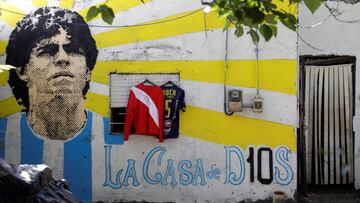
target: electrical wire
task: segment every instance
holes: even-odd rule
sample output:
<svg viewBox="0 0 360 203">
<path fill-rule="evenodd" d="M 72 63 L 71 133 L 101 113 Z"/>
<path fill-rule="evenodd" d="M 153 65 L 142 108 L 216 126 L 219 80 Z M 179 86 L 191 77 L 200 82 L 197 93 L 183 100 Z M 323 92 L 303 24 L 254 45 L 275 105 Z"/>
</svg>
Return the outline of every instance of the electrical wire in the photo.
<svg viewBox="0 0 360 203">
<path fill-rule="evenodd" d="M 4 11 L 15 14 L 23 16 L 27 15 L 22 13 L 21 13 L 9 10 L 2 8 L 0 8 L 0 10 Z"/>
<path fill-rule="evenodd" d="M 201 8 L 196 10 L 195 10 L 187 14 L 173 18 L 161 21 L 149 23 L 145 23 L 132 25 L 96 25 L 88 24 L 89 27 L 110 28 L 114 28 L 131 27 L 138 27 L 152 25 L 160 24 L 169 22 L 181 19 L 187 17 L 196 13 L 203 10 L 205 8 Z M 4 11 L 15 14 L 25 16 L 26 14 L 21 13 L 17 12 L 2 8 L 0 8 L 1 11 Z M 88 26 L 86 25 L 76 23 L 66 23 L 80 26 Z"/>
<path fill-rule="evenodd" d="M 256 94 L 259 95 L 259 81 L 258 77 L 259 61 L 259 47 L 257 42 L 256 44 L 255 52 L 256 56 Z M 255 31 L 258 33 L 258 30 Z"/>
<path fill-rule="evenodd" d="M 120 26 L 114 25 L 88 25 L 91 27 L 95 27 L 110 28 L 114 27 L 118 28 L 125 27 L 135 27 L 144 26 L 160 24 L 177 20 L 187 17 L 196 13 L 203 10 L 203 8 L 199 8 L 201 9 L 194 10 L 194 11 L 184 15 L 177 17 L 161 21 L 151 23 L 147 23 L 132 25 L 122 25 L 124 26 L 118 25 Z"/>
<path fill-rule="evenodd" d="M 262 109 L 260 109 L 256 108 L 255 103 L 255 101 L 259 102 L 259 99 L 262 103 L 262 99 L 260 95 L 259 88 L 259 44 L 257 41 L 255 49 L 256 59 L 256 94 L 254 98 L 253 99 L 253 111 L 256 112 L 262 112 Z M 256 33 L 258 33 L 258 29 L 256 29 Z"/>
<path fill-rule="evenodd" d="M 343 3 L 343 0 L 339 0 L 335 7 L 331 8 L 326 2 L 324 2 L 324 6 L 329 10 L 329 15 L 327 16 L 322 20 L 321 21 L 310 26 L 300 26 L 301 28 L 310 29 L 318 26 L 324 23 L 331 17 L 333 17 L 335 20 L 340 22 L 353 24 L 360 23 L 360 19 L 352 20 L 344 20 L 339 18 L 339 16 L 343 13 L 337 14 L 334 12 L 337 11 L 340 4 Z"/>
<path fill-rule="evenodd" d="M 204 21 L 204 29 L 205 37 L 207 38 L 208 37 L 207 32 L 207 23 L 206 18 L 206 14 L 204 11 L 203 23 Z"/>
<path fill-rule="evenodd" d="M 234 114 L 234 112 L 228 112 L 227 107 L 227 91 L 226 84 L 227 78 L 228 58 L 228 29 L 226 29 L 225 36 L 226 34 L 225 41 L 225 47 L 224 64 L 224 88 L 223 86 L 224 92 L 224 113 L 228 116 L 230 116 Z"/>
<path fill-rule="evenodd" d="M 300 40 L 305 44 L 311 48 L 319 51 L 324 51 L 328 48 L 320 49 L 322 48 L 318 48 L 312 45 L 308 42 L 305 41 L 299 33 L 298 31 L 297 34 L 297 35 Z"/>
<path fill-rule="evenodd" d="M 319 22 L 314 24 L 310 26 L 301 26 L 302 28 L 309 29 L 316 27 L 326 22 L 330 17 L 334 15 L 333 12 L 338 9 L 338 8 L 340 4 L 343 0 L 340 0 L 334 8 L 332 8 L 328 7 L 329 6 L 325 3 L 324 2 L 325 7 L 327 7 L 329 11 L 330 12 L 329 15 Z"/>
<path fill-rule="evenodd" d="M 340 22 L 353 24 L 358 23 L 360 22 L 360 19 L 352 20 L 346 20 L 340 19 L 337 17 L 339 16 L 334 13 L 335 9 L 331 9 L 329 5 L 326 3 L 324 3 L 325 7 L 329 10 L 331 16 L 335 18 L 334 19 Z M 344 0 L 339 1 L 341 2 Z"/>
</svg>

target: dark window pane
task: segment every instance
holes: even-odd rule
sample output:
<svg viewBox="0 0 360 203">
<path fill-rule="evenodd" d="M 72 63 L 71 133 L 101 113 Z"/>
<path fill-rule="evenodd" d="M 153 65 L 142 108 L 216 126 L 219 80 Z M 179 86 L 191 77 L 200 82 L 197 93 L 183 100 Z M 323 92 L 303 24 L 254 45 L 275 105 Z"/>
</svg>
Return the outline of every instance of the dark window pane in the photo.
<svg viewBox="0 0 360 203">
<path fill-rule="evenodd" d="M 123 133 L 124 129 L 124 126 L 126 114 L 126 107 L 119 107 L 115 108 L 111 108 L 110 117 L 110 129 L 111 133 Z"/>
</svg>

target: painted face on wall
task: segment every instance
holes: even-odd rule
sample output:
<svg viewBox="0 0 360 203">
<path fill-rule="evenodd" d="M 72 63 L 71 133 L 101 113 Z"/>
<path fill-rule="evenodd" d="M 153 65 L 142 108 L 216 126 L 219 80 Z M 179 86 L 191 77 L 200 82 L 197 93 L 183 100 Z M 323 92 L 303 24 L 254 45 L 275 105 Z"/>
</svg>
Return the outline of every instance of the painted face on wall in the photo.
<svg viewBox="0 0 360 203">
<path fill-rule="evenodd" d="M 86 66 L 86 59 L 82 50 L 75 43 L 71 41 L 71 36 L 61 27 L 60 27 L 57 34 L 49 38 L 46 38 L 38 42 L 32 49 L 29 60 L 26 66 L 25 71 L 20 77 L 23 80 L 28 82 L 29 91 L 29 95 L 50 95 L 60 95 L 73 97 L 77 95 L 82 98 L 82 91 L 85 84 L 90 78 L 90 72 Z"/>
</svg>

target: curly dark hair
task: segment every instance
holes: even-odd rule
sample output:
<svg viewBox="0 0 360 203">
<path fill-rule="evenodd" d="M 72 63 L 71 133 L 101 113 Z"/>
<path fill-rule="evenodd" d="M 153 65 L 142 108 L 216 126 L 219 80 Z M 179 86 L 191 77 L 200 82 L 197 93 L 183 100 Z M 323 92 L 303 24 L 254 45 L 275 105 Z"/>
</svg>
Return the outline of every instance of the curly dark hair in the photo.
<svg viewBox="0 0 360 203">
<path fill-rule="evenodd" d="M 18 104 L 25 106 L 25 110 L 27 113 L 29 106 L 29 96 L 27 82 L 20 79 L 18 75 L 17 71 L 21 74 L 25 72 L 26 65 L 29 61 L 31 51 L 36 44 L 43 39 L 52 37 L 59 33 L 59 28 L 62 27 L 71 37 L 71 43 L 76 44 L 81 52 L 78 53 L 85 56 L 88 70 L 92 71 L 95 65 L 98 52 L 95 41 L 91 35 L 88 24 L 84 20 L 78 13 L 69 10 L 56 7 L 42 7 L 30 13 L 17 23 L 15 28 L 10 35 L 8 44 L 6 48 L 6 64 L 17 67 L 18 70 L 11 70 L 8 82 L 12 90 Z M 90 86 L 90 81 L 87 81 L 82 91 L 84 98 Z"/>
</svg>

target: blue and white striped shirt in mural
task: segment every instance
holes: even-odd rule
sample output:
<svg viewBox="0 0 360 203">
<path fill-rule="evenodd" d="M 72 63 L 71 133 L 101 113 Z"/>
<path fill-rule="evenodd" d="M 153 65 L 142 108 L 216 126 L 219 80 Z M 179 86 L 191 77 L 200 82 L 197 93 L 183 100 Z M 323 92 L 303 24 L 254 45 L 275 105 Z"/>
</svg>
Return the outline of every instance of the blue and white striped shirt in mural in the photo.
<svg viewBox="0 0 360 203">
<path fill-rule="evenodd" d="M 123 144 L 123 137 L 111 135 L 109 131 L 109 122 L 108 118 L 103 117 L 97 114 L 87 111 L 87 121 L 82 130 L 72 138 L 66 141 L 58 140 L 53 140 L 41 137 L 34 132 L 27 121 L 25 113 L 17 113 L 6 118 L 0 118 L 0 139 L 2 146 L 0 149 L 0 156 L 9 162 L 15 164 L 45 164 L 52 168 L 54 179 L 64 178 L 69 182 L 71 191 L 80 199 L 84 202 L 90 202 L 92 199 L 93 180 L 96 176 L 105 174 L 104 161 L 104 146 L 112 144 Z M 93 160 L 98 163 L 93 163 Z"/>
</svg>

